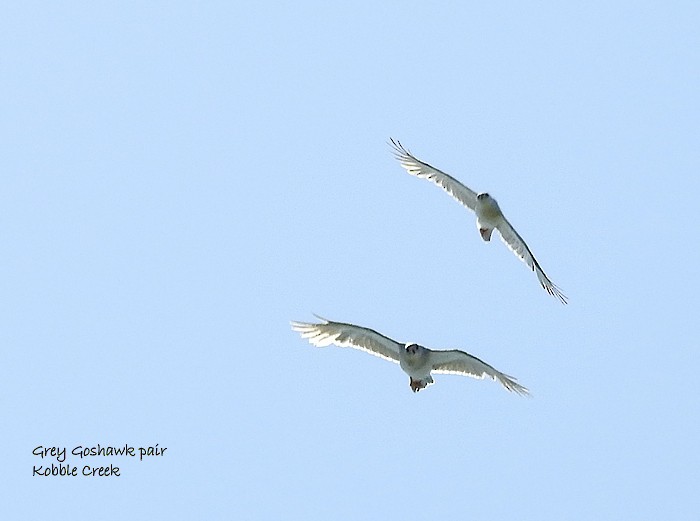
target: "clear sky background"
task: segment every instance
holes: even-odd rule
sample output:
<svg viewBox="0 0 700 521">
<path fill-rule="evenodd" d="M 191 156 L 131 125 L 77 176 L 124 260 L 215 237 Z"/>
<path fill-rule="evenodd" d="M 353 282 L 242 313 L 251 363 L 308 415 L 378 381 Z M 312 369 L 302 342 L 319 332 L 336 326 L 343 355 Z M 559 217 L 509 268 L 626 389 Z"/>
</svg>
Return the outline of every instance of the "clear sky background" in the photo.
<svg viewBox="0 0 700 521">
<path fill-rule="evenodd" d="M 697 199 L 700 167 L 700 9 L 695 2 L 363 2 L 21 2 L 5 3 L 0 30 L 2 295 L 0 392 L 4 418 L 1 484 L 11 519 L 343 519 L 697 520 L 700 513 Z M 414 395 L 399 367 L 351 349 L 314 348 L 289 329 L 289 320 L 313 320 L 312 313 L 377 329 L 395 338 L 438 348 L 464 348 L 530 387 L 531 400 L 509 393 L 493 382 L 438 374 L 435 385 Z M 388 137 L 398 138 L 417 156 L 494 197 L 571 303 L 564 307 L 539 288 L 535 276 L 498 241 L 481 242 L 472 215 L 435 186 L 406 174 L 389 152 Z M 71 465 L 119 465 L 121 477 L 32 477 L 32 466 L 53 463 L 31 454 L 35 446 L 66 447 Z M 147 459 L 70 456 L 74 446 L 167 446 L 166 455 Z"/>
</svg>

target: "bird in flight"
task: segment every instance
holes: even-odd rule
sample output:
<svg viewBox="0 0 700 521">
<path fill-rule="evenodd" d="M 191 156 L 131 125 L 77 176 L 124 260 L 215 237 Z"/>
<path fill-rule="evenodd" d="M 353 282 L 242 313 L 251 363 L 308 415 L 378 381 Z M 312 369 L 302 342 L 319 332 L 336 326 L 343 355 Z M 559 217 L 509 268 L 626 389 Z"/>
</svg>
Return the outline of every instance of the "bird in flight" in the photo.
<svg viewBox="0 0 700 521">
<path fill-rule="evenodd" d="M 504 216 L 496 200 L 487 193 L 477 193 L 467 187 L 451 176 L 418 159 L 407 150 L 399 141 L 390 139 L 394 154 L 401 165 L 410 175 L 429 180 L 439 186 L 464 206 L 475 212 L 477 219 L 477 227 L 482 238 L 486 242 L 490 241 L 493 230 L 497 229 L 503 241 L 513 253 L 535 272 L 540 284 L 548 293 L 556 298 L 563 304 L 567 304 L 568 299 L 559 288 L 546 275 L 526 243 Z"/>
<path fill-rule="evenodd" d="M 479 379 L 489 377 L 500 383 L 509 391 L 522 395 L 529 395 L 528 389 L 517 383 L 515 378 L 502 373 L 483 361 L 461 350 L 432 350 L 414 343 L 400 343 L 371 329 L 350 324 L 330 321 L 317 316 L 322 323 L 291 322 L 292 330 L 297 331 L 313 345 L 323 347 L 333 344 L 340 347 L 351 347 L 399 364 L 402 370 L 410 376 L 410 387 L 413 392 L 418 392 L 434 382 L 431 373 L 440 374 L 454 374 L 468 376 Z"/>
</svg>

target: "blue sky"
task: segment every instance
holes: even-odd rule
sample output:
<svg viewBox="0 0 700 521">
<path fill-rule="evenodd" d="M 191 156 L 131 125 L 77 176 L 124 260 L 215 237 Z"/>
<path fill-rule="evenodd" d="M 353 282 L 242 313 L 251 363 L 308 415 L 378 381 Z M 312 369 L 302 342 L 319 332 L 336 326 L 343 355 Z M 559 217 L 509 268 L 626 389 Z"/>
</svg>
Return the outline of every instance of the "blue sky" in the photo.
<svg viewBox="0 0 700 521">
<path fill-rule="evenodd" d="M 361 2 L 341 6 L 325 2 L 68 2 L 23 2 L 6 4 L 0 25 L 3 182 L 0 227 L 3 247 L 1 392 L 5 421 L 2 483 L 12 519 L 340 519 L 459 518 L 695 520 L 700 511 L 698 438 L 697 238 L 700 9 L 692 2 L 485 3 Z M 374 328 L 395 338 L 438 348 L 464 348 L 530 387 L 532 400 L 507 393 L 494 382 L 439 375 L 434 386 L 413 395 L 400 368 L 355 350 L 312 347 L 289 328 L 289 320 L 312 320 L 313 313 Z M 433 185 L 407 175 L 391 156 L 387 138 L 397 137 L 417 156 L 496 198 L 550 276 L 571 298 L 563 307 L 539 288 L 535 278 L 498 240 L 486 245 L 478 236 L 472 216 Z M 67 458 L 72 465 L 120 465 L 120 477 L 32 477 L 32 466 L 50 463 L 31 454 L 36 446 L 95 446 L 167 446 L 166 455 L 140 461 L 123 457 Z"/>
</svg>

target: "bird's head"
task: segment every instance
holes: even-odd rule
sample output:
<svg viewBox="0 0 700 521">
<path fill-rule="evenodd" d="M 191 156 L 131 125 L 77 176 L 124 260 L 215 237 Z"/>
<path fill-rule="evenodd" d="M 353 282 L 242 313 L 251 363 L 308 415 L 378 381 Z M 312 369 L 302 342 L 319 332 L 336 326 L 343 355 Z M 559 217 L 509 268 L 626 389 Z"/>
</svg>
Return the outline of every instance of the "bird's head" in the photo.
<svg viewBox="0 0 700 521">
<path fill-rule="evenodd" d="M 498 209 L 498 202 L 489 194 L 484 192 L 477 195 L 477 204 L 483 209 Z"/>
<path fill-rule="evenodd" d="M 417 344 L 413 343 L 407 343 L 405 347 L 405 349 L 406 353 L 410 355 L 414 355 L 418 353 L 422 347 Z"/>
</svg>

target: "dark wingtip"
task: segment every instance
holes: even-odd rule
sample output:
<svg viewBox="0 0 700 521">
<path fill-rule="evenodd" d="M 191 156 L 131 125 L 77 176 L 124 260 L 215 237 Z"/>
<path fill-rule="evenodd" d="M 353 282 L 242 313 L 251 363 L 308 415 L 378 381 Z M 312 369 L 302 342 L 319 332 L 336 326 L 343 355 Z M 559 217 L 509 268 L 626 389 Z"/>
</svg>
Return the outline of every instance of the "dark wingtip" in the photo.
<svg viewBox="0 0 700 521">
<path fill-rule="evenodd" d="M 394 154 L 400 157 L 406 155 L 410 156 L 410 152 L 401 144 L 400 140 L 390 137 L 388 143 L 393 149 Z"/>
</svg>

